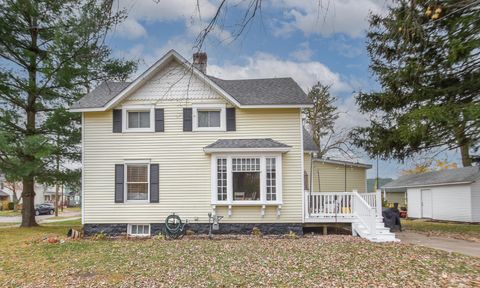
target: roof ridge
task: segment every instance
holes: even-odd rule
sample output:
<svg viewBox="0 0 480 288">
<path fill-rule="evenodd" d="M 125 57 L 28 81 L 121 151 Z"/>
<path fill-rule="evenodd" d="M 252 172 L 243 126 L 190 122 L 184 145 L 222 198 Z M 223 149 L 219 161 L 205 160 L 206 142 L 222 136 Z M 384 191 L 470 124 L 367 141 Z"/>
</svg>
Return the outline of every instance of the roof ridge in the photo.
<svg viewBox="0 0 480 288">
<path fill-rule="evenodd" d="M 213 78 L 224 81 L 240 81 L 257 80 L 265 80 L 282 79 L 289 79 L 293 80 L 293 78 L 291 77 L 274 77 L 266 78 L 268 77 L 260 78 L 253 78 L 235 79 L 223 79 L 215 76 L 209 75 L 207 75 L 208 77 Z"/>
</svg>

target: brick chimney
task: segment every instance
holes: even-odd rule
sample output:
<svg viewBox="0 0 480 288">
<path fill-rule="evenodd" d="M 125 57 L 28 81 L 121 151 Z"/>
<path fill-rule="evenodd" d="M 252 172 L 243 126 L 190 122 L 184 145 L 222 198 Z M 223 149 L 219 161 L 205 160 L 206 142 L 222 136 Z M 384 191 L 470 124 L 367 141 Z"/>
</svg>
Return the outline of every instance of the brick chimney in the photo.
<svg viewBox="0 0 480 288">
<path fill-rule="evenodd" d="M 198 52 L 193 54 L 193 65 L 199 70 L 205 74 L 206 74 L 207 62 L 207 53 L 203 52 Z"/>
</svg>

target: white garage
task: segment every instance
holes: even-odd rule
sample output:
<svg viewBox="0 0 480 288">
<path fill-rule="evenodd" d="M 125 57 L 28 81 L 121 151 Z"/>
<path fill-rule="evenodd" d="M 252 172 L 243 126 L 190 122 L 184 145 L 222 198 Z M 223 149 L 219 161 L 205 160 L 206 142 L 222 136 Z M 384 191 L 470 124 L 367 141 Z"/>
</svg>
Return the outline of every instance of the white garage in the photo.
<svg viewBox="0 0 480 288">
<path fill-rule="evenodd" d="M 403 188 L 407 189 L 407 197 L 408 217 L 415 218 L 427 218 L 439 220 L 443 220 L 469 222 L 480 222 L 480 174 L 479 167 L 466 167 L 462 168 L 410 175 L 406 175 L 386 184 L 382 188 L 386 189 L 391 188 Z"/>
</svg>

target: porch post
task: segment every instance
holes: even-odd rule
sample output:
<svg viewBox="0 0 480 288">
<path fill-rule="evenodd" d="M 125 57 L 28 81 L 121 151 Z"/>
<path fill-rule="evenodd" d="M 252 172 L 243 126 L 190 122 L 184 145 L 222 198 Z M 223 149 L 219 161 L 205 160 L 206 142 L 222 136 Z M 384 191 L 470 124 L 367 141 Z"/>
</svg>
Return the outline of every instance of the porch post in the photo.
<svg viewBox="0 0 480 288">
<path fill-rule="evenodd" d="M 381 190 L 379 189 L 377 189 L 376 194 L 376 201 L 377 217 L 381 218 L 382 216 L 382 207 Z"/>
</svg>

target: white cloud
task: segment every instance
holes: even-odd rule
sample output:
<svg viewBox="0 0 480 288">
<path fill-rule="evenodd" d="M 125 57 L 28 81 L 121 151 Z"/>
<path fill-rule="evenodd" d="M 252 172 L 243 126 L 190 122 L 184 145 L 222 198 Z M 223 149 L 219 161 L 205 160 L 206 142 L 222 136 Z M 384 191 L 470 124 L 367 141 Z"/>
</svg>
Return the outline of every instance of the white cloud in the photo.
<svg viewBox="0 0 480 288">
<path fill-rule="evenodd" d="M 119 36 L 123 38 L 132 39 L 140 38 L 143 37 L 147 36 L 147 33 L 144 27 L 136 20 L 132 18 L 127 18 L 124 22 L 120 23 L 116 28 L 115 32 L 115 36 Z"/>
<path fill-rule="evenodd" d="M 302 61 L 309 61 L 313 55 L 314 52 L 310 47 L 308 42 L 304 42 L 299 45 L 298 49 L 289 54 L 291 55 L 290 56 L 297 60 Z"/>
<path fill-rule="evenodd" d="M 147 23 L 166 22 L 177 21 L 184 21 L 188 31 L 198 31 L 194 27 L 202 27 L 205 22 L 212 18 L 216 11 L 217 7 L 208 0 L 199 0 L 197 5 L 197 1 L 160 0 L 156 1 L 152 0 L 143 0 L 139 1 L 133 0 L 119 0 L 113 5 L 120 10 L 125 9 L 127 13 L 127 19 L 117 27 L 117 30 L 114 36 L 123 38 L 132 39 L 148 36 L 144 24 Z M 220 37 L 225 35 L 218 35 L 220 29 L 216 29 L 215 33 L 211 33 Z"/>
<path fill-rule="evenodd" d="M 370 12 L 377 13 L 382 13 L 386 10 L 387 4 L 391 1 L 379 0 L 335 0 L 318 1 L 272 0 L 269 4 L 274 8 L 283 10 L 283 17 L 274 21 L 274 34 L 277 36 L 287 36 L 292 32 L 296 30 L 302 30 L 306 35 L 319 34 L 323 36 L 329 36 L 335 33 L 343 33 L 353 37 L 360 37 L 369 25 L 367 19 Z"/>
<path fill-rule="evenodd" d="M 316 81 L 321 81 L 322 83 L 332 85 L 332 93 L 353 91 L 349 84 L 343 81 L 338 73 L 333 72 L 325 65 L 317 61 L 302 61 L 298 62 L 289 60 L 284 60 L 267 53 L 258 53 L 253 56 L 246 58 L 246 65 L 231 64 L 227 63 L 223 66 L 213 65 L 209 65 L 208 71 L 211 75 L 226 79 L 236 79 L 280 77 L 293 77 L 306 92 Z"/>
</svg>

